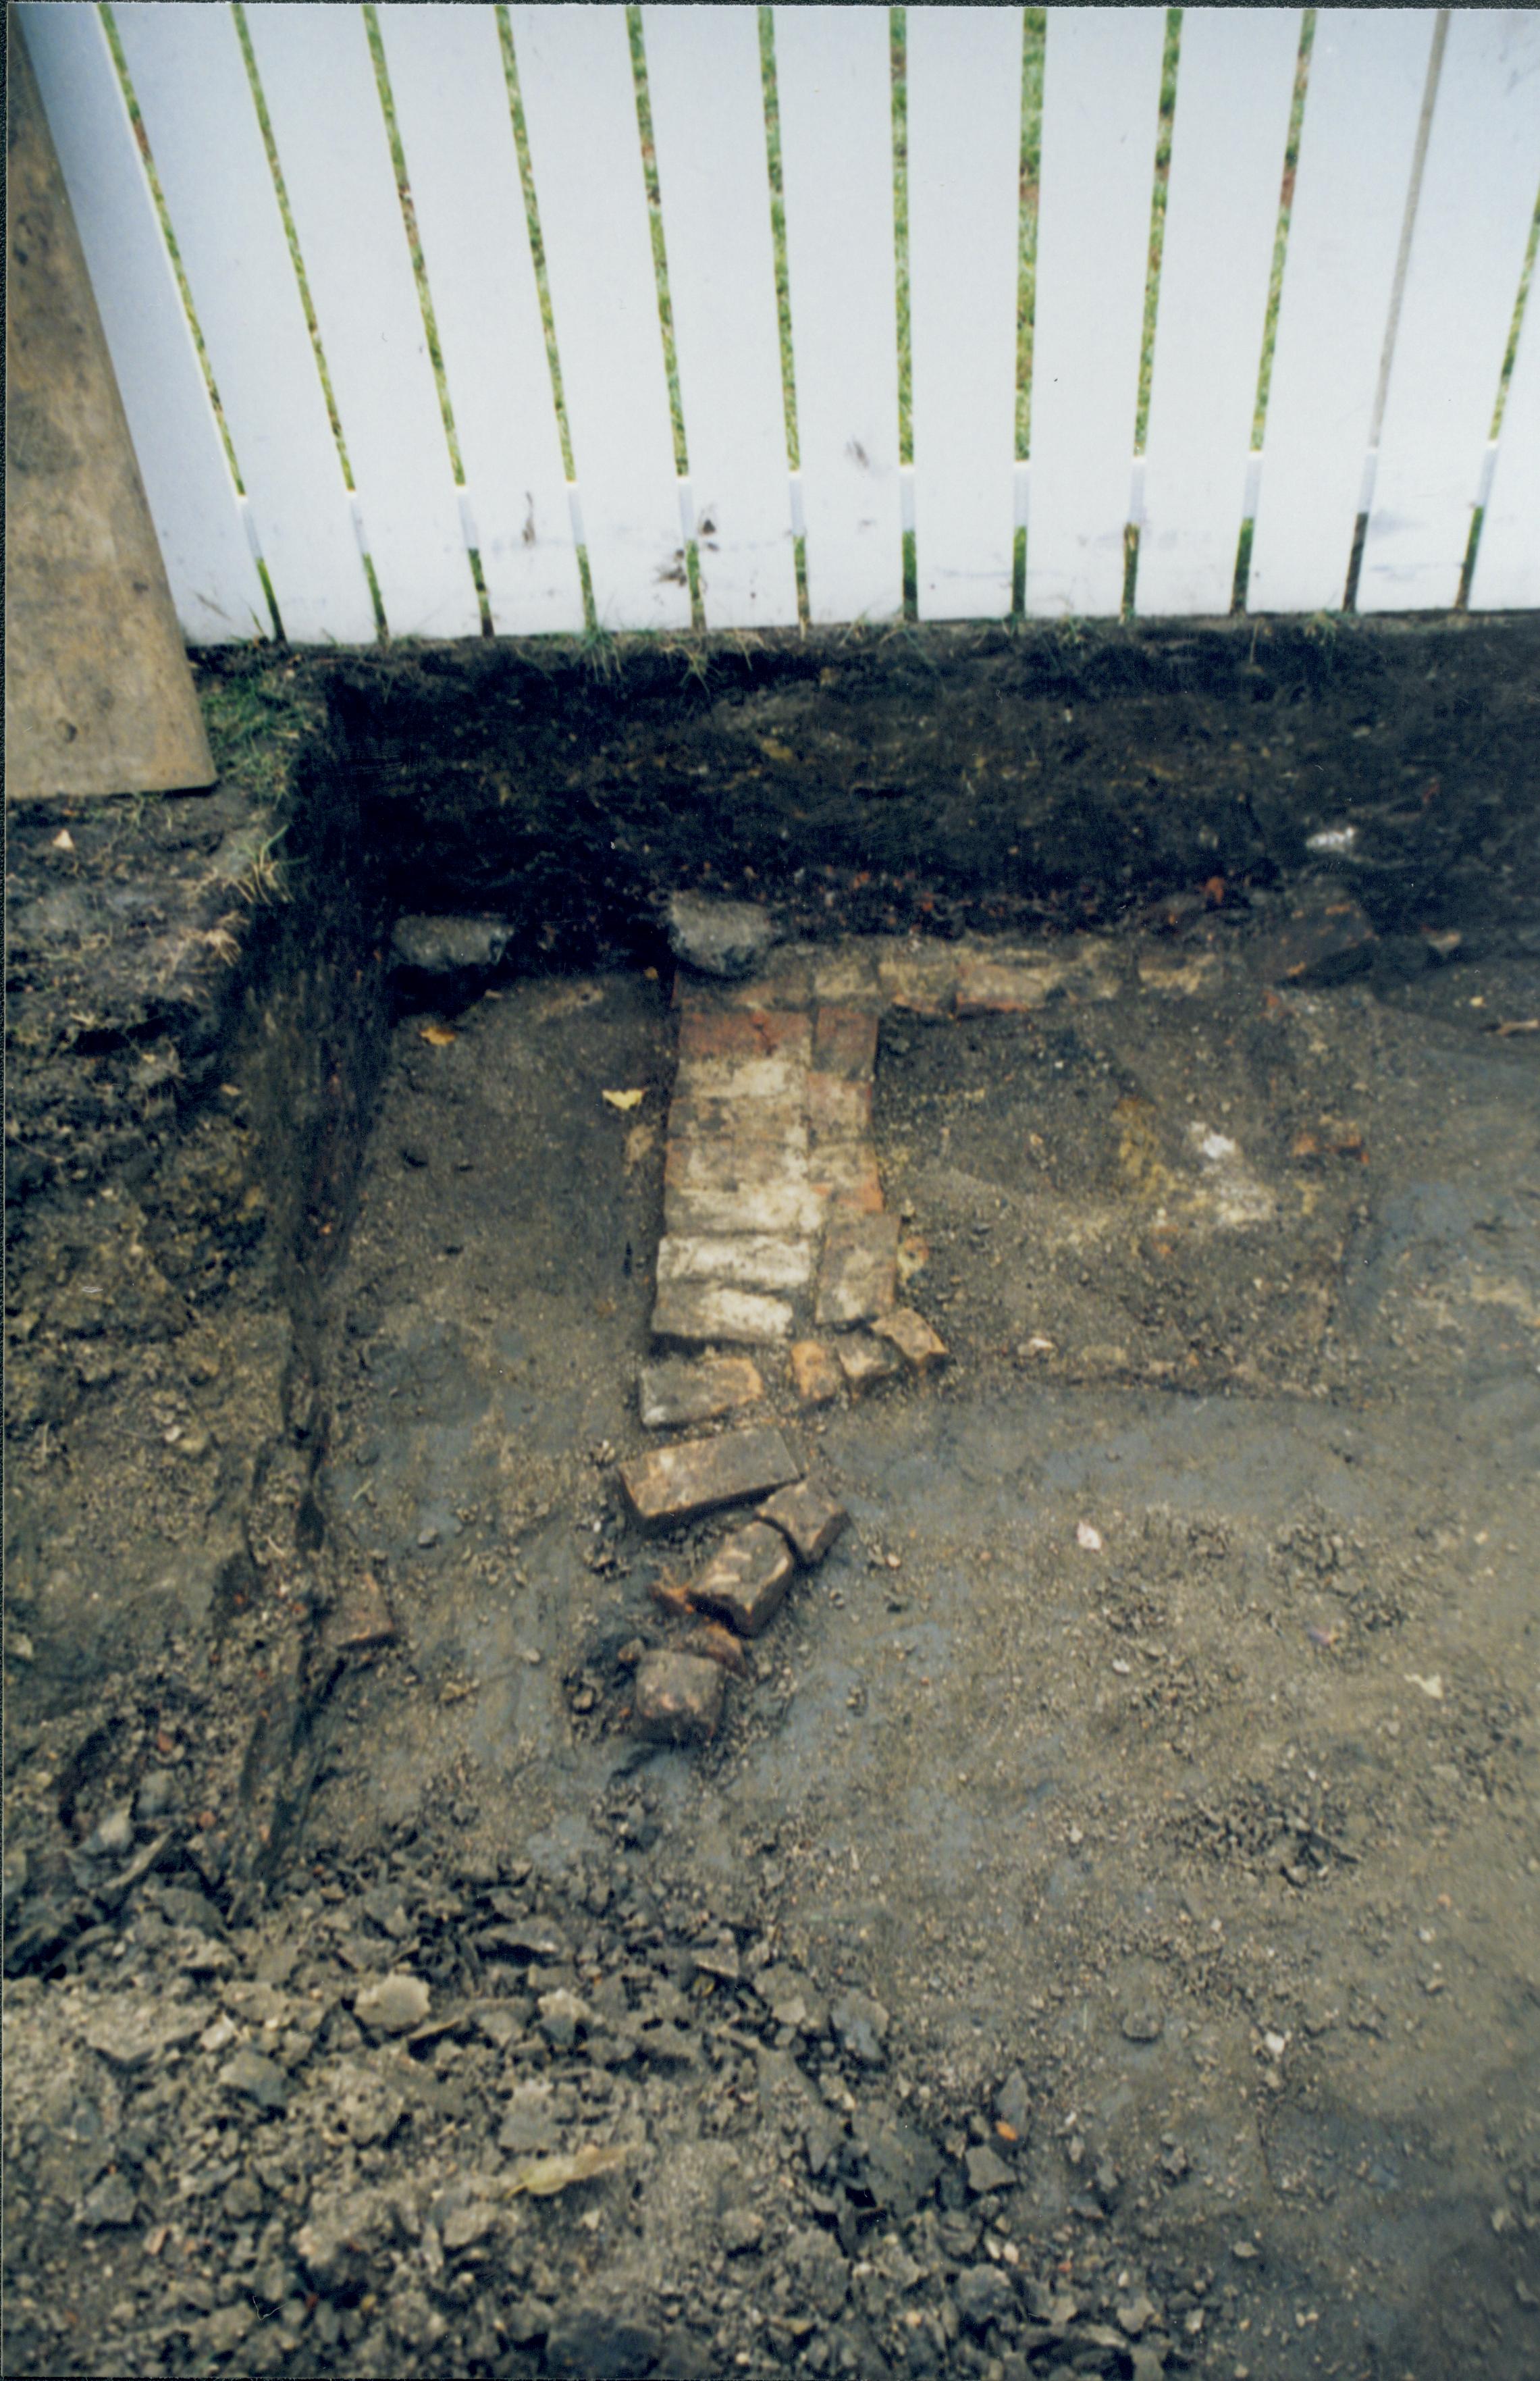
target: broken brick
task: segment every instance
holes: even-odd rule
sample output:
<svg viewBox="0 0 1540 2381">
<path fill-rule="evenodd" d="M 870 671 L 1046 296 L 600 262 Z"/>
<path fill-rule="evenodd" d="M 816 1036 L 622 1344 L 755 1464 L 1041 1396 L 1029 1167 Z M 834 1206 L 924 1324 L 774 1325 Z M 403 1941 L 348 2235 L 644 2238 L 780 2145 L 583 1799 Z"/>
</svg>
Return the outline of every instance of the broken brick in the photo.
<svg viewBox="0 0 1540 2381">
<path fill-rule="evenodd" d="M 778 1490 L 757 1510 L 757 1520 L 773 1524 L 789 1542 L 803 1566 L 815 1565 L 825 1555 L 849 1520 L 847 1510 L 824 1488 L 813 1481 L 805 1479 Z"/>
<path fill-rule="evenodd" d="M 779 1431 L 758 1426 L 710 1438 L 685 1441 L 648 1452 L 619 1466 L 621 1482 L 634 1513 L 644 1522 L 663 1523 L 765 1495 L 801 1475 Z"/>
<path fill-rule="evenodd" d="M 640 1416 L 644 1428 L 661 1428 L 710 1420 L 764 1397 L 764 1383 L 758 1369 L 747 1357 L 711 1357 L 692 1361 L 677 1359 L 642 1367 L 639 1386 Z"/>
<path fill-rule="evenodd" d="M 644 1654 L 634 1670 L 633 1714 L 638 1730 L 655 1740 L 675 1743 L 707 1740 L 715 1734 L 723 1709 L 726 1681 L 723 1667 L 715 1661 L 681 1652 L 659 1651 Z"/>
<path fill-rule="evenodd" d="M 861 1395 L 866 1388 L 898 1373 L 901 1361 L 894 1349 L 887 1343 L 864 1331 L 855 1331 L 842 1337 L 836 1343 L 837 1357 L 846 1381 L 853 1395 Z"/>
<path fill-rule="evenodd" d="M 874 1012 L 837 1006 L 824 1006 L 817 1010 L 813 1029 L 813 1065 L 820 1073 L 851 1081 L 869 1080 L 874 1068 L 877 1035 L 877 1019 Z"/>
<path fill-rule="evenodd" d="M 764 1345 L 787 1338 L 792 1326 L 792 1309 L 784 1300 L 711 1283 L 669 1280 L 659 1287 L 651 1325 L 654 1337 L 699 1343 L 721 1341 Z"/>
<path fill-rule="evenodd" d="M 785 1536 L 776 1529 L 756 1520 L 725 1539 L 687 1593 L 694 1608 L 726 1620 L 743 1636 L 756 1636 L 766 1628 L 783 1604 L 794 1565 Z"/>
<path fill-rule="evenodd" d="M 895 1301 L 898 1225 L 895 1217 L 878 1214 L 846 1214 L 832 1217 L 820 1263 L 815 1310 L 817 1323 L 848 1324 L 869 1320 L 889 1309 Z"/>
<path fill-rule="evenodd" d="M 872 1331 L 896 1347 L 911 1369 L 921 1374 L 947 1361 L 948 1352 L 944 1342 L 924 1319 L 911 1309 L 897 1307 L 873 1321 Z"/>
<path fill-rule="evenodd" d="M 837 1397 L 843 1385 L 843 1376 L 827 1346 L 815 1338 L 793 1342 L 789 1353 L 794 1384 L 799 1400 L 805 1405 L 819 1405 L 830 1402 Z"/>
</svg>

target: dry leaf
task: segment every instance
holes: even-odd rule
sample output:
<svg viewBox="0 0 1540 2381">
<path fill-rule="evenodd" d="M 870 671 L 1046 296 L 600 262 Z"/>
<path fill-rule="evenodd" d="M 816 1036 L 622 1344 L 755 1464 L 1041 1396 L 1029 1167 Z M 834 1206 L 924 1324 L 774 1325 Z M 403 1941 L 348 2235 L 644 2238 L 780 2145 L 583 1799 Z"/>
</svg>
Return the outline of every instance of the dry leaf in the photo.
<svg viewBox="0 0 1540 2381">
<path fill-rule="evenodd" d="M 605 1089 L 602 1093 L 602 1097 L 606 1104 L 622 1112 L 631 1111 L 640 1105 L 645 1095 L 644 1088 L 620 1091 Z"/>
<path fill-rule="evenodd" d="M 1102 1551 L 1103 1542 L 1101 1534 L 1095 1527 L 1087 1521 L 1082 1520 L 1077 1524 L 1076 1534 L 1077 1544 L 1087 1551 Z"/>
<path fill-rule="evenodd" d="M 555 2155 L 524 2162 L 516 2168 L 507 2184 L 509 2196 L 522 2193 L 542 2198 L 556 2195 L 569 2186 L 622 2167 L 630 2153 L 627 2145 L 589 2144 L 569 2155 Z"/>
<path fill-rule="evenodd" d="M 431 1023 L 420 1029 L 420 1037 L 434 1047 L 446 1047 L 453 1044 L 457 1038 L 453 1030 L 439 1023 Z"/>
<path fill-rule="evenodd" d="M 67 828 L 62 828 L 52 841 L 52 848 L 65 851 L 73 851 L 76 848 L 74 841 Z"/>
<path fill-rule="evenodd" d="M 1440 1701 L 1444 1699 L 1444 1687 L 1441 1676 L 1437 1673 L 1427 1676 L 1408 1672 L 1405 1676 L 1408 1681 L 1417 1687 L 1423 1694 L 1432 1700 Z"/>
</svg>

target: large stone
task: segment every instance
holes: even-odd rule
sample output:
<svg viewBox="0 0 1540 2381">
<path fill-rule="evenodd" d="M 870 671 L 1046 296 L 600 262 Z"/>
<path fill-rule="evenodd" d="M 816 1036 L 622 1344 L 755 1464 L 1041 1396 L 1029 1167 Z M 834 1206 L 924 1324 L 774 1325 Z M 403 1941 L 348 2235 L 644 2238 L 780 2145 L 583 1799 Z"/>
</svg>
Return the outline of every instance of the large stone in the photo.
<svg viewBox="0 0 1540 2381">
<path fill-rule="evenodd" d="M 652 1327 L 654 1338 L 697 1344 L 723 1341 L 767 1346 L 788 1337 L 793 1324 L 792 1309 L 784 1300 L 712 1283 L 673 1280 L 660 1285 L 653 1313 Z"/>
<path fill-rule="evenodd" d="M 783 1604 L 793 1568 L 792 1557 L 782 1532 L 764 1522 L 756 1520 L 724 1540 L 688 1592 L 691 1603 L 699 1610 L 723 1619 L 742 1635 L 755 1637 L 766 1628 Z"/>
<path fill-rule="evenodd" d="M 758 1510 L 758 1520 L 772 1524 L 791 1545 L 800 1561 L 807 1567 L 821 1561 L 849 1521 L 848 1512 L 828 1492 L 813 1481 L 805 1479 L 778 1490 Z"/>
<path fill-rule="evenodd" d="M 501 961 L 514 933 L 508 922 L 494 917 L 409 913 L 398 916 L 392 930 L 391 962 L 397 974 L 419 980 L 425 988 L 488 976 Z"/>
<path fill-rule="evenodd" d="M 891 1308 L 895 1300 L 898 1225 L 896 1217 L 885 1215 L 839 1215 L 831 1219 L 820 1264 L 814 1317 L 819 1324 L 849 1325 L 871 1320 Z"/>
<path fill-rule="evenodd" d="M 641 1733 L 661 1742 L 682 1743 L 710 1740 L 718 1725 L 725 1698 L 725 1672 L 718 1664 L 686 1654 L 661 1651 L 646 1653 L 637 1664 L 633 1682 L 634 1722 Z"/>
<path fill-rule="evenodd" d="M 759 1497 L 800 1476 L 801 1467 L 792 1458 L 780 1433 L 771 1428 L 752 1428 L 712 1438 L 687 1441 L 649 1452 L 620 1466 L 621 1482 L 635 1515 L 644 1522 L 664 1523 L 734 1503 Z"/>
<path fill-rule="evenodd" d="M 750 976 L 777 939 L 775 922 L 765 910 L 751 905 L 689 893 L 675 893 L 668 897 L 665 922 L 674 956 L 701 972 L 723 980 Z"/>
<path fill-rule="evenodd" d="M 752 1361 L 739 1357 L 710 1357 L 694 1360 L 675 1359 L 642 1367 L 639 1384 L 640 1416 L 644 1428 L 664 1428 L 702 1422 L 759 1400 L 764 1395 L 764 1381 Z"/>
</svg>

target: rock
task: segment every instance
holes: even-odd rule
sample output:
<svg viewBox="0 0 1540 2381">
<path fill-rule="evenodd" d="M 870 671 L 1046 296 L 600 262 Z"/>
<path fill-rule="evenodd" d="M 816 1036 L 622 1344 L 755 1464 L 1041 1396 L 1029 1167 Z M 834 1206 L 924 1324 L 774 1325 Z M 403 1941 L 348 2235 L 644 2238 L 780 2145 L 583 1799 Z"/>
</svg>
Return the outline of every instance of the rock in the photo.
<svg viewBox="0 0 1540 2381">
<path fill-rule="evenodd" d="M 1009 2138 L 1023 2140 L 1029 2129 L 1032 2104 L 1025 2076 L 1021 2070 L 1014 2070 L 1005 2080 L 996 2095 L 995 2111 L 997 2121 L 1008 2128 Z"/>
<path fill-rule="evenodd" d="M 1164 2028 L 1163 2013 L 1155 2005 L 1139 2005 L 1129 2009 L 1123 2016 L 1121 2029 L 1124 2037 L 1131 2042 L 1141 2044 L 1153 2043 L 1161 2037 Z"/>
<path fill-rule="evenodd" d="M 160 2051 L 195 2040 L 203 2029 L 208 2007 L 156 2003 L 148 2007 L 110 2001 L 94 2010 L 81 2030 L 87 2045 L 121 2072 L 133 2072 L 149 2064 Z"/>
<path fill-rule="evenodd" d="M 766 2003 L 776 2023 L 816 2037 L 827 2030 L 828 2009 L 806 1976 L 788 1965 L 775 1965 L 760 1971 L 753 1979 L 754 1992 Z"/>
<path fill-rule="evenodd" d="M 947 1361 L 948 1350 L 937 1334 L 914 1310 L 897 1307 L 873 1320 L 873 1332 L 893 1344 L 911 1370 L 922 1374 Z"/>
<path fill-rule="evenodd" d="M 875 1999 L 856 1990 L 846 1994 L 833 2006 L 831 2016 L 834 2031 L 842 2047 L 862 2064 L 874 2067 L 882 2064 L 885 2057 L 884 2045 L 890 2023 L 889 2013 Z"/>
<path fill-rule="evenodd" d="M 901 1368 L 901 1361 L 891 1346 L 867 1332 L 859 1331 L 847 1334 L 837 1342 L 836 1351 L 842 1374 L 852 1394 L 858 1396 L 869 1387 L 898 1374 Z"/>
<path fill-rule="evenodd" d="M 393 1642 L 397 1630 L 386 1593 L 371 1571 L 365 1570 L 344 1592 L 327 1622 L 325 1641 L 338 1652 L 361 1652 Z"/>
<path fill-rule="evenodd" d="M 677 1743 L 709 1740 L 720 1721 L 725 1697 L 725 1674 L 720 1665 L 691 1655 L 655 1651 L 643 1655 L 635 1670 L 633 1702 L 635 1723 L 640 1732 L 655 1740 Z"/>
<path fill-rule="evenodd" d="M 1131 2350 L 1131 2381 L 1161 2381 L 1165 2371 L 1166 2360 L 1163 2349 L 1153 2343 L 1135 2345 Z"/>
<path fill-rule="evenodd" d="M 963 2268 L 958 2275 L 953 2292 L 959 2314 L 970 2329 L 981 2333 L 1013 2311 L 1014 2294 L 1010 2282 L 998 2266 L 986 2264 Z"/>
<path fill-rule="evenodd" d="M 1138 2338 L 1157 2316 L 1158 2311 L 1146 2293 L 1140 2292 L 1132 2301 L 1120 2302 L 1116 2307 L 1116 2318 L 1123 2332 L 1131 2338 Z"/>
<path fill-rule="evenodd" d="M 695 1608 L 725 1620 L 743 1636 L 752 1637 L 762 1633 L 781 1607 L 793 1569 L 793 1560 L 785 1537 L 766 1522 L 755 1520 L 725 1539 L 687 1593 Z"/>
<path fill-rule="evenodd" d="M 929 2196 L 942 2170 L 942 2159 L 934 2143 L 916 2128 L 885 2111 L 862 2113 L 852 2123 L 852 2138 L 862 2164 L 865 2183 L 877 2207 L 902 2222 L 908 2220 Z"/>
<path fill-rule="evenodd" d="M 668 897 L 664 917 L 669 944 L 675 957 L 700 972 L 727 981 L 751 975 L 777 940 L 776 928 L 769 913 L 752 905 L 677 891 Z"/>
<path fill-rule="evenodd" d="M 287 2105 L 290 2087 L 285 2072 L 274 2061 L 246 2045 L 237 2050 L 219 2070 L 218 2082 L 226 2092 L 249 2099 L 266 2114 L 279 2113 Z"/>
<path fill-rule="evenodd" d="M 361 1988 L 355 1996 L 354 2012 L 359 2021 L 374 2032 L 393 2035 L 409 2033 L 425 2021 L 431 2006 L 431 1990 L 421 1979 L 403 1972 L 390 1972 L 376 1983 Z"/>
<path fill-rule="evenodd" d="M 801 2298 L 818 2314 L 828 2320 L 837 2315 L 846 2302 L 849 2282 L 849 2269 L 835 2241 L 827 2234 L 811 2227 L 793 2232 L 786 2243 L 786 2265 L 799 2281 Z"/>
<path fill-rule="evenodd" d="M 537 2005 L 540 2014 L 540 2030 L 556 2049 L 570 2050 L 575 2043 L 579 2027 L 586 2024 L 591 2013 L 588 2005 L 568 1988 L 558 1987 L 537 1996 Z"/>
<path fill-rule="evenodd" d="M 833 1401 L 840 1393 L 844 1376 L 829 1348 L 816 1338 L 795 1341 L 788 1351 L 794 1383 L 799 1401 L 805 1405 L 822 1405 Z"/>
<path fill-rule="evenodd" d="M 692 1360 L 677 1359 L 642 1366 L 639 1384 L 640 1418 L 645 1428 L 657 1429 L 707 1421 L 764 1398 L 764 1381 L 755 1364 L 745 1357 L 707 1357 Z"/>
<path fill-rule="evenodd" d="M 103 1817 L 85 1848 L 88 1852 L 106 1857 L 119 1858 L 132 1849 L 134 1838 L 134 1824 L 131 1805 L 125 1804 Z"/>
<path fill-rule="evenodd" d="M 595 2381 L 595 2375 L 615 2376 L 615 2381 L 643 2375 L 654 2370 L 661 2351 L 661 2336 L 654 2323 L 626 2309 L 617 2301 L 593 2301 L 556 2310 L 551 2317 L 545 2343 L 545 2364 L 550 2371 L 576 2381 Z"/>
<path fill-rule="evenodd" d="M 801 1564 L 810 1567 L 822 1560 L 849 1521 L 848 1512 L 825 1488 L 811 1480 L 805 1479 L 778 1490 L 758 1510 L 758 1520 L 773 1524 L 790 1544 Z"/>
<path fill-rule="evenodd" d="M 179 1784 L 172 1772 L 152 1768 L 141 1778 L 135 1799 L 136 1816 L 141 1823 L 149 1825 L 155 1825 L 177 1806 L 179 1796 Z"/>
<path fill-rule="evenodd" d="M 713 1438 L 687 1441 L 650 1452 L 620 1466 L 620 1480 L 634 1512 L 642 1522 L 662 1523 L 763 1496 L 798 1477 L 800 1470 L 777 1430 L 753 1427 Z"/>
<path fill-rule="evenodd" d="M 756 2250 L 763 2241 L 764 2230 L 764 2219 L 752 2208 L 738 2207 L 727 2210 L 720 2220 L 719 2234 L 723 2246 L 728 2255 L 740 2255 Z"/>
<path fill-rule="evenodd" d="M 409 913 L 397 918 L 391 937 L 391 961 L 394 973 L 423 990 L 469 991 L 493 972 L 508 948 L 514 931 L 508 922 L 492 917 Z"/>
<path fill-rule="evenodd" d="M 508 2098 L 497 2138 L 500 2149 L 516 2154 L 543 2154 L 556 2147 L 561 2130 L 555 2107 L 551 2084 L 542 2080 L 517 2083 Z"/>
<path fill-rule="evenodd" d="M 1009 2187 L 1015 2179 L 1011 2169 L 987 2144 L 980 2144 L 968 2150 L 965 2161 L 969 2188 L 977 2196 Z"/>
<path fill-rule="evenodd" d="M 124 2175 L 114 2171 L 108 2175 L 87 2195 L 80 2208 L 79 2221 L 85 2228 L 126 2228 L 134 2224 L 138 2215 L 138 2203 L 134 2190 Z"/>
<path fill-rule="evenodd" d="M 297 2230 L 293 2240 L 293 2251 L 316 2289 L 329 2296 L 356 2295 L 373 2277 L 375 2263 L 395 2224 L 391 2213 L 373 2193 L 361 2193 L 350 2199 L 331 2200 Z"/>
<path fill-rule="evenodd" d="M 830 1219 L 820 1263 L 815 1300 L 815 1319 L 818 1324 L 850 1325 L 873 1319 L 893 1307 L 897 1282 L 898 1219 L 892 1215 L 839 1214 Z"/>
</svg>

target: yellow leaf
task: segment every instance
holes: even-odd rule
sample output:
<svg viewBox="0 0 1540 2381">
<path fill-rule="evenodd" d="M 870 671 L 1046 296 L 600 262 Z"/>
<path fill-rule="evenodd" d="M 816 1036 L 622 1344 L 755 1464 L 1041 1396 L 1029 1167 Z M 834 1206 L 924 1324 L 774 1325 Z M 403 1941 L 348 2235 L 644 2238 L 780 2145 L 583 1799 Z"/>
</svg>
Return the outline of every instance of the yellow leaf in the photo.
<svg viewBox="0 0 1540 2381">
<path fill-rule="evenodd" d="M 639 1107 L 645 1095 L 645 1088 L 624 1090 L 604 1090 L 601 1094 L 605 1102 L 616 1109 L 625 1113 Z"/>
<path fill-rule="evenodd" d="M 420 1037 L 434 1047 L 446 1047 L 453 1044 L 457 1038 L 454 1031 L 439 1023 L 431 1023 L 420 1029 Z"/>
</svg>

